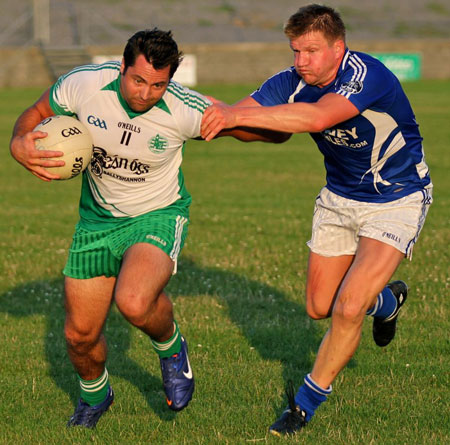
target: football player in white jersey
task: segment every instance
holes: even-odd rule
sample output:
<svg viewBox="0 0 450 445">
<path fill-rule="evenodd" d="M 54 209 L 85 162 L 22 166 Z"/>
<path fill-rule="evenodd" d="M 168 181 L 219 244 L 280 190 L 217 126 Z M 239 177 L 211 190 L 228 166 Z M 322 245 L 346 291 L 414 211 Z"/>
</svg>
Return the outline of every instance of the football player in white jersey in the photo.
<svg viewBox="0 0 450 445">
<path fill-rule="evenodd" d="M 185 141 L 199 136 L 202 116 L 210 102 L 200 94 L 185 88 L 171 80 L 182 57 L 170 33 L 156 29 L 139 31 L 128 40 L 121 63 L 116 62 L 78 67 L 63 76 L 17 119 L 10 145 L 11 156 L 44 182 L 59 178 L 51 172 L 51 167 L 62 165 L 64 161 L 48 159 L 63 154 L 57 151 L 36 151 L 34 139 L 46 137 L 46 133 L 31 131 L 44 118 L 57 114 L 74 115 L 89 128 L 94 142 L 94 158 L 83 176 L 80 206 L 80 216 L 65 269 L 65 335 L 70 359 L 79 378 L 81 398 L 67 426 L 94 427 L 102 414 L 107 411 L 114 397 L 105 365 L 107 357 L 106 341 L 102 331 L 113 299 L 125 319 L 149 336 L 152 344 L 159 357 L 168 407 L 177 412 L 188 405 L 194 390 L 194 379 L 188 356 L 187 345 L 174 319 L 172 304 L 164 289 L 175 269 L 177 258 L 186 236 L 191 198 L 184 186 L 181 164 Z"/>
<path fill-rule="evenodd" d="M 407 285 L 401 281 L 388 282 L 405 256 L 409 258 L 425 219 L 431 199 L 432 185 L 422 149 L 422 141 L 412 109 L 397 78 L 377 60 L 367 54 L 350 51 L 345 44 L 345 27 L 338 13 L 329 7 L 313 4 L 301 8 L 289 19 L 284 29 L 294 55 L 294 66 L 274 75 L 250 96 L 232 106 L 217 102 L 205 112 L 202 125 L 202 137 L 208 141 L 224 129 L 245 126 L 284 132 L 286 140 L 292 133 L 309 132 L 324 156 L 328 181 L 317 198 L 314 212 L 306 290 L 306 306 L 309 316 L 315 319 L 331 317 L 331 326 L 323 339 L 312 370 L 296 393 L 291 386 L 288 391 L 289 406 L 269 429 L 274 435 L 293 434 L 309 422 L 318 407 L 331 393 L 332 383 L 354 354 L 360 342 L 362 326 L 366 314 L 373 316 L 373 336 L 377 345 L 384 347 L 394 338 L 398 313 L 407 296 Z"/>
</svg>

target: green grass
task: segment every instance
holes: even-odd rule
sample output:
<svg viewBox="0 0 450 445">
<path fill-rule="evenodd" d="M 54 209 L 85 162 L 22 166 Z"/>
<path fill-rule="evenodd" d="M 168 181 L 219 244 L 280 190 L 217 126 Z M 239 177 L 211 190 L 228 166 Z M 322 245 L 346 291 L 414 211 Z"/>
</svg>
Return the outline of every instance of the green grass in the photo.
<svg viewBox="0 0 450 445">
<path fill-rule="evenodd" d="M 63 306 L 62 271 L 76 218 L 80 179 L 49 184 L 39 181 L 12 160 L 7 149 L 12 126 L 19 113 L 40 95 L 37 90 L 0 90 L 0 141 L 4 149 L 0 171 L 1 202 L 0 245 L 0 444 L 248 444 L 256 443 L 351 444 L 450 444 L 449 401 L 449 253 L 449 200 L 450 82 L 425 81 L 405 84 L 420 123 L 435 189 L 434 202 L 411 263 L 404 261 L 396 275 L 410 284 L 410 298 L 404 309 L 396 341 L 386 349 L 378 349 L 371 338 L 371 321 L 365 323 L 362 343 L 354 358 L 335 382 L 333 395 L 320 409 L 310 425 L 299 436 L 287 440 L 270 437 L 266 430 L 285 407 L 284 386 L 288 378 L 298 383 L 309 370 L 328 321 L 312 322 L 305 314 L 304 300 L 307 248 L 314 198 L 325 180 L 321 156 L 307 135 L 297 135 L 284 145 L 244 144 L 227 138 L 209 143 L 189 142 L 185 154 L 184 174 L 193 197 L 191 230 L 179 262 L 179 271 L 168 286 L 181 329 L 189 341 L 191 360 L 196 376 L 196 394 L 189 408 L 176 415 L 165 409 L 158 362 L 147 338 L 127 324 L 113 307 L 106 329 L 109 346 L 108 367 L 117 400 L 95 431 L 64 428 L 78 395 L 76 380 L 66 353 L 63 335 Z M 211 87 L 198 88 L 230 103 L 251 92 L 253 86 Z"/>
</svg>

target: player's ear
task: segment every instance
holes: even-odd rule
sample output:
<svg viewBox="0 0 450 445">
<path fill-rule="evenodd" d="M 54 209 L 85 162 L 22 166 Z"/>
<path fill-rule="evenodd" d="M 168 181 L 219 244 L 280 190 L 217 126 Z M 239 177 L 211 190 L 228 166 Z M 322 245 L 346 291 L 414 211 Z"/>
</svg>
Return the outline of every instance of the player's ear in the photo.
<svg viewBox="0 0 450 445">
<path fill-rule="evenodd" d="M 345 43 L 343 40 L 339 39 L 334 42 L 334 47 L 336 56 L 338 59 L 344 54 L 345 50 Z"/>
<path fill-rule="evenodd" d="M 123 58 L 122 58 L 120 71 L 121 75 L 124 75 L 125 71 L 125 62 Z"/>
</svg>

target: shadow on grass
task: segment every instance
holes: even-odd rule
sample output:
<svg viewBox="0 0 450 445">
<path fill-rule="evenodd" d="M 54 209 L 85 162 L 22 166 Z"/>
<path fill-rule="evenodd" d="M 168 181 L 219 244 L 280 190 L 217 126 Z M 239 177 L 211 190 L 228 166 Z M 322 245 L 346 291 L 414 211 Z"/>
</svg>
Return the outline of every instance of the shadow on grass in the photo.
<svg viewBox="0 0 450 445">
<path fill-rule="evenodd" d="M 0 296 L 0 303 L 1 311 L 16 317 L 26 317 L 36 315 L 45 316 L 46 329 L 45 340 L 45 356 L 49 366 L 50 376 L 56 384 L 60 388 L 69 395 L 73 402 L 74 407 L 69 407 L 67 411 L 67 419 L 71 414 L 79 396 L 79 388 L 75 373 L 67 355 L 64 334 L 64 289 L 63 278 L 46 281 L 31 282 L 16 288 Z M 127 352 L 130 348 L 132 327 L 113 306 L 109 314 L 105 329 L 108 346 L 108 358 L 107 365 L 110 375 L 124 379 L 136 386 L 146 400 L 148 404 L 162 420 L 172 420 L 176 414 L 167 409 L 163 394 L 160 374 L 156 375 L 151 374 L 138 363 L 128 356 Z M 157 356 L 153 351 L 150 341 L 148 343 L 149 352 L 157 361 Z"/>
<path fill-rule="evenodd" d="M 178 295 L 187 296 L 208 295 L 217 299 L 226 306 L 231 320 L 237 325 L 251 346 L 255 348 L 263 359 L 280 361 L 283 365 L 283 380 L 292 379 L 296 384 L 300 384 L 305 373 L 310 371 L 312 364 L 311 357 L 316 351 L 320 340 L 302 305 L 290 300 L 281 292 L 270 286 L 221 269 L 199 267 L 190 258 L 181 257 L 179 263 L 179 272 L 172 279 L 169 285 L 169 293 L 175 301 Z M 35 315 L 44 315 L 46 322 L 45 355 L 49 364 L 50 376 L 61 389 L 69 395 L 75 404 L 79 395 L 78 384 L 71 364 L 67 356 L 63 331 L 64 321 L 63 292 L 63 278 L 53 280 L 31 282 L 16 288 L 0 296 L 1 310 L 15 317 L 25 317 Z M 126 322 L 114 307 L 110 312 L 105 329 L 109 349 L 107 366 L 111 376 L 123 378 L 136 386 L 146 400 L 150 408 L 163 420 L 172 420 L 175 414 L 167 409 L 163 396 L 160 374 L 156 375 L 151 374 L 141 365 L 128 356 L 127 352 L 130 347 L 132 326 Z M 149 342 L 149 352 L 157 360 Z M 280 411 L 282 406 L 273 408 Z"/>
<path fill-rule="evenodd" d="M 290 378 L 297 382 L 312 368 L 311 354 L 316 352 L 320 340 L 315 332 L 314 325 L 307 315 L 304 305 L 291 300 L 283 293 L 271 286 L 228 271 L 216 268 L 200 267 L 189 258 L 181 257 L 179 261 L 179 271 L 172 279 L 169 285 L 170 294 L 175 300 L 178 295 L 210 295 L 219 300 L 226 308 L 233 323 L 238 326 L 250 345 L 255 348 L 263 359 L 281 361 L 284 367 L 284 376 L 286 380 Z"/>
</svg>

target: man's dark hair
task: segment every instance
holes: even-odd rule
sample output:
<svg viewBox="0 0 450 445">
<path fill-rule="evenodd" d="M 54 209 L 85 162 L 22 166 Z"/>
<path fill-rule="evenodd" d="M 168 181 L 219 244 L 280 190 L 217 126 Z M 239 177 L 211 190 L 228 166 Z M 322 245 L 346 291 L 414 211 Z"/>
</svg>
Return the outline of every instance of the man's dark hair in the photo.
<svg viewBox="0 0 450 445">
<path fill-rule="evenodd" d="M 174 75 L 183 57 L 182 52 L 178 51 L 178 46 L 172 36 L 171 31 L 163 31 L 156 28 L 139 31 L 134 34 L 128 41 L 123 53 L 124 61 L 124 67 L 125 71 L 130 66 L 134 65 L 137 57 L 142 54 L 146 58 L 147 62 L 151 63 L 155 69 L 161 69 L 170 66 L 170 79 Z"/>
<path fill-rule="evenodd" d="M 330 43 L 340 39 L 345 42 L 345 35 L 346 33 L 345 26 L 339 13 L 330 7 L 316 4 L 311 4 L 301 8 L 289 18 L 284 27 L 284 32 L 289 39 L 294 39 L 307 33 L 312 32 L 321 32 L 326 39 Z"/>
</svg>

